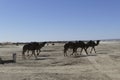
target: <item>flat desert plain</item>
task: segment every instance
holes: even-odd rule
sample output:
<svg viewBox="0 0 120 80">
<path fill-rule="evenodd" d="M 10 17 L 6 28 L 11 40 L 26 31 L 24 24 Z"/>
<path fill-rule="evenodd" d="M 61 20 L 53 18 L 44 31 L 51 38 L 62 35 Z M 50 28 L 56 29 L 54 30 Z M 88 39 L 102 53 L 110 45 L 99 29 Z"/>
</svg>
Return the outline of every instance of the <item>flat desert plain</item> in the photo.
<svg viewBox="0 0 120 80">
<path fill-rule="evenodd" d="M 72 56 L 64 57 L 63 54 L 63 48 L 64 44 L 60 43 L 56 43 L 55 45 L 47 45 L 40 50 L 42 51 L 39 56 L 37 60 L 36 61 L 34 56 L 33 56 L 28 59 L 24 60 L 22 58 L 22 49 L 23 45 L 15 46 L 17 45 L 4 45 L 0 46 L 0 56 L 4 61 L 11 60 L 12 58 L 12 54 L 15 53 L 17 54 L 17 58 L 16 63 L 14 63 L 8 62 L 4 64 L 0 64 L 0 80 L 120 80 L 120 41 L 101 41 L 100 43 L 96 48 L 97 53 L 95 55 L 94 50 L 92 54 L 88 53 L 90 54 L 87 56 L 84 51 L 83 51 L 81 56 L 76 56 L 78 57 Z M 69 56 L 71 54 L 71 50 L 69 50 L 68 53 Z M 80 49 L 78 49 L 78 53 L 80 53 Z M 88 51 L 89 53 L 89 50 Z"/>
</svg>

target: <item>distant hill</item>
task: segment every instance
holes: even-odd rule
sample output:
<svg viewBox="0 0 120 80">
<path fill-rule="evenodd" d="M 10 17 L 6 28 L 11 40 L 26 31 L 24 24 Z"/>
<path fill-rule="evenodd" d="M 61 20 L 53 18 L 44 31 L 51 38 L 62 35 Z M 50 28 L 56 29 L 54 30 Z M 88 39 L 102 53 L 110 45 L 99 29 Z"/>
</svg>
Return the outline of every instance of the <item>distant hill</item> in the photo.
<svg viewBox="0 0 120 80">
<path fill-rule="evenodd" d="M 17 45 L 20 44 L 26 44 L 30 42 L 0 42 L 0 45 L 4 44 L 5 45 L 10 44 L 8 45 L 13 44 Z M 45 41 L 43 42 L 54 43 L 65 43 L 70 41 L 75 42 L 73 41 L 78 41 L 80 40 L 70 40 L 66 41 Z M 99 39 L 102 41 L 120 41 L 120 39 Z M 85 42 L 90 40 L 81 40 L 81 41 L 85 41 Z M 97 40 L 92 40 L 95 41 Z"/>
<path fill-rule="evenodd" d="M 120 41 L 120 39 L 102 39 L 102 41 Z"/>
</svg>

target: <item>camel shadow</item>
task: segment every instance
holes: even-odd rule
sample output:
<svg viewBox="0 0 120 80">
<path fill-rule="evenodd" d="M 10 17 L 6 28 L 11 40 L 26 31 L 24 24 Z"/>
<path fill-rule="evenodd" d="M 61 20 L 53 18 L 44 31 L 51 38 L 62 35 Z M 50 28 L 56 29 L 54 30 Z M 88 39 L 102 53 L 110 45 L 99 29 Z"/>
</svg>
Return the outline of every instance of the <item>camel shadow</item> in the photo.
<svg viewBox="0 0 120 80">
<path fill-rule="evenodd" d="M 48 57 L 51 55 L 39 55 L 37 59 L 35 60 L 45 60 L 50 59 L 54 59 L 56 58 L 52 58 Z"/>
<path fill-rule="evenodd" d="M 97 56 L 97 54 L 89 54 L 86 56 Z"/>
<path fill-rule="evenodd" d="M 54 60 L 56 58 L 51 58 L 45 57 L 41 57 L 34 60 Z"/>
<path fill-rule="evenodd" d="M 84 57 L 93 56 L 97 56 L 97 54 L 89 54 L 87 55 L 81 55 L 73 56 L 73 58 L 77 58 Z"/>
<path fill-rule="evenodd" d="M 0 64 L 4 64 L 13 63 L 17 63 L 13 60 L 2 60 L 1 59 Z"/>
<path fill-rule="evenodd" d="M 38 55 L 38 57 L 49 57 L 51 55 Z"/>
<path fill-rule="evenodd" d="M 52 52 L 56 50 L 54 50 L 42 50 L 42 52 Z"/>
<path fill-rule="evenodd" d="M 55 59 L 53 58 L 48 57 L 51 55 L 45 55 L 41 54 L 39 55 L 35 58 L 30 58 L 30 57 L 27 59 L 34 60 L 44 60 L 51 59 Z"/>
<path fill-rule="evenodd" d="M 109 53 L 102 52 L 100 53 L 96 53 L 99 54 L 107 54 Z"/>
<path fill-rule="evenodd" d="M 120 59 L 120 56 L 118 55 L 109 55 L 111 58 L 116 59 Z"/>
<path fill-rule="evenodd" d="M 83 57 L 87 57 L 87 55 L 76 55 L 78 56 L 73 56 L 73 58 L 78 58 Z"/>
</svg>

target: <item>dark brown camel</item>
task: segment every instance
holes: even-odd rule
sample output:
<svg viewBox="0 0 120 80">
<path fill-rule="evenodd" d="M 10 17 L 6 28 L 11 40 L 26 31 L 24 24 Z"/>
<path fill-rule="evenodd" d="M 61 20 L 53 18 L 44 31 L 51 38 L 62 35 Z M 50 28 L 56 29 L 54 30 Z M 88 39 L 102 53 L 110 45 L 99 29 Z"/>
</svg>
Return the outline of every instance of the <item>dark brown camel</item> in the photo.
<svg viewBox="0 0 120 80">
<path fill-rule="evenodd" d="M 33 53 L 36 59 L 37 58 L 37 54 L 36 56 L 35 51 L 37 47 L 36 46 L 40 45 L 36 43 L 27 43 L 29 44 L 25 44 L 23 47 L 23 50 L 22 55 L 25 60 L 25 53 L 27 50 L 29 54 L 29 51 L 32 51 L 32 55 Z"/>
<path fill-rule="evenodd" d="M 39 47 L 37 49 L 37 54 L 38 56 L 41 51 L 41 48 L 44 47 L 47 42 L 41 42 L 43 43 L 39 43 Z"/>
<path fill-rule="evenodd" d="M 72 55 L 77 52 L 77 49 L 80 48 L 81 48 L 81 50 L 80 54 L 81 54 L 83 50 L 83 48 L 88 56 L 88 54 L 86 48 L 86 44 L 82 41 L 77 41 L 75 42 L 69 42 L 64 45 L 64 56 L 67 56 L 67 50 L 69 49 L 73 49 L 73 53 L 70 55 Z"/>
<path fill-rule="evenodd" d="M 34 55 L 36 59 L 38 54 L 39 55 L 40 52 L 42 47 L 45 47 L 43 46 L 47 43 L 45 42 L 44 42 L 40 44 L 37 42 L 32 42 L 27 44 L 26 44 L 23 46 L 23 50 L 22 55 L 25 60 L 25 52 L 27 51 L 29 53 L 29 51 L 32 51 L 32 55 L 30 56 Z M 35 53 L 35 49 L 37 52 L 37 56 Z M 29 56 L 29 54 L 27 55 Z"/>
<path fill-rule="evenodd" d="M 91 54 L 93 50 L 93 48 L 95 53 L 96 53 L 95 46 L 98 46 L 100 42 L 100 40 L 95 41 L 97 42 L 90 40 L 91 41 L 87 42 L 86 47 L 87 50 L 89 47 L 92 47 L 90 52 Z"/>
</svg>

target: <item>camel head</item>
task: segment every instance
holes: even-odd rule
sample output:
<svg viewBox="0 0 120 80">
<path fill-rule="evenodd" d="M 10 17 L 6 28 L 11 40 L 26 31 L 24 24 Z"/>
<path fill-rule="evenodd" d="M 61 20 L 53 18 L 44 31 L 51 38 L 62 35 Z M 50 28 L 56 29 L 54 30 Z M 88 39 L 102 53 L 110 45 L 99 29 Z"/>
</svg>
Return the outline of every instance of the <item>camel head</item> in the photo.
<svg viewBox="0 0 120 80">
<path fill-rule="evenodd" d="M 99 45 L 100 41 L 101 40 L 97 40 L 96 43 L 96 45 Z"/>
</svg>

